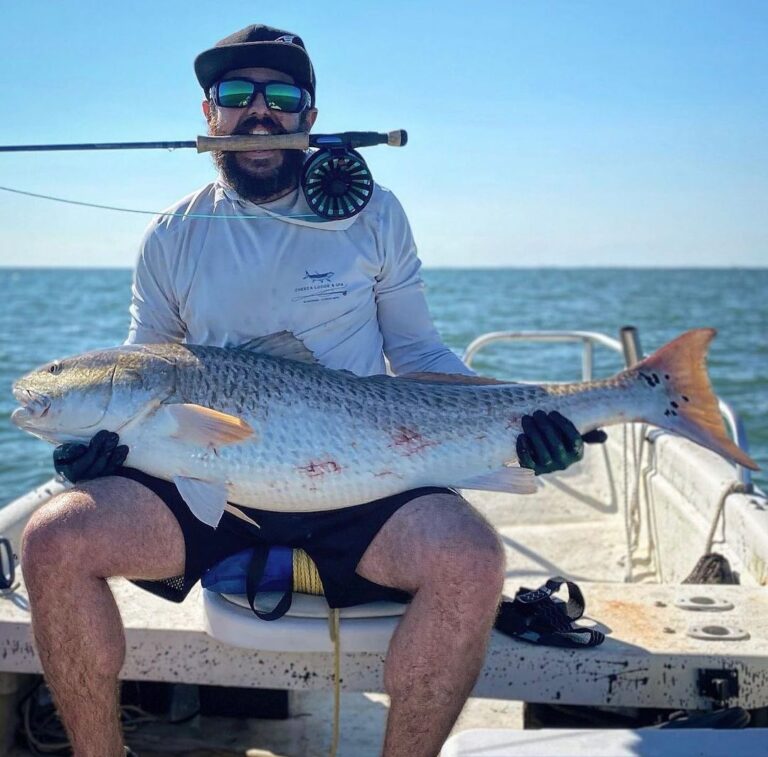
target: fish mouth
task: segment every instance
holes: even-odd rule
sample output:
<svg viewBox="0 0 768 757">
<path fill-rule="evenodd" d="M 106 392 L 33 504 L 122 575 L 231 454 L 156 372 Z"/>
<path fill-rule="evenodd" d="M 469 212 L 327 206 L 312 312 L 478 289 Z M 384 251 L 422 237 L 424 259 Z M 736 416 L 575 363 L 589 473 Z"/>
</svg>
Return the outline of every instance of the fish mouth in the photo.
<svg viewBox="0 0 768 757">
<path fill-rule="evenodd" d="M 32 425 L 47 415 L 51 407 L 51 399 L 47 396 L 31 389 L 14 386 L 13 391 L 14 396 L 21 406 L 15 409 L 11 415 L 11 421 L 16 425 L 22 427 Z"/>
</svg>

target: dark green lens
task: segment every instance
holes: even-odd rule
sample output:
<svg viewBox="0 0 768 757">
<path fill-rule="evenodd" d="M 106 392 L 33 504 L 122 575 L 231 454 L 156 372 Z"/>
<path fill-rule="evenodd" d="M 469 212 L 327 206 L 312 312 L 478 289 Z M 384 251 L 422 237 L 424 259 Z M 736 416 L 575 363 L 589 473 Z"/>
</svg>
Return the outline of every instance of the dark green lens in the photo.
<svg viewBox="0 0 768 757">
<path fill-rule="evenodd" d="M 272 82 L 266 85 L 265 90 L 265 98 L 267 105 L 270 109 L 292 113 L 298 112 L 303 109 L 304 99 L 304 91 L 300 88 L 292 84 Z"/>
<path fill-rule="evenodd" d="M 246 80 L 229 80 L 218 83 L 218 104 L 223 107 L 239 108 L 246 107 L 254 91 L 254 87 L 253 83 Z"/>
</svg>

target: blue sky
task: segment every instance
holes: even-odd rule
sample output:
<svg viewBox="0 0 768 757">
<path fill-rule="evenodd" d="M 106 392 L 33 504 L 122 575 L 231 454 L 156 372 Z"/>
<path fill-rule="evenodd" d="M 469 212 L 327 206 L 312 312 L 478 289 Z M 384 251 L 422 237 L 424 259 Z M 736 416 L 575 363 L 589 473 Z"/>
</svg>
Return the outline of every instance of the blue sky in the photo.
<svg viewBox="0 0 768 757">
<path fill-rule="evenodd" d="M 2 3 L 0 86 L 3 97 L 0 143 L 192 139 L 205 128 L 191 62 L 197 53 L 248 23 L 265 22 L 303 35 L 317 70 L 320 115 L 315 131 L 408 129 L 411 141 L 405 149 L 371 148 L 364 152 L 375 178 L 398 194 L 407 211 L 426 266 L 713 266 L 766 266 L 768 257 L 768 3 L 743 1 L 483 2 L 289 2 L 266 4 L 250 2 L 59 2 Z M 148 210 L 159 210 L 213 178 L 211 159 L 191 151 L 0 154 L 0 185 L 74 199 Z M 0 265 L 132 266 L 147 217 L 66 206 L 0 193 Z"/>
</svg>

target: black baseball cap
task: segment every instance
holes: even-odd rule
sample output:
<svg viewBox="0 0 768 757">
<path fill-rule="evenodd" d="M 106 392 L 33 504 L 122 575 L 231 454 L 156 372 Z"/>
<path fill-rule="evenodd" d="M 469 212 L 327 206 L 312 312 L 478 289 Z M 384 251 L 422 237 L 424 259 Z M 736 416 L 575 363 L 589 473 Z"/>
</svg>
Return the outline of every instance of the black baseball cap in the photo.
<svg viewBox="0 0 768 757">
<path fill-rule="evenodd" d="M 313 105 L 315 101 L 315 76 L 313 67 L 301 38 L 293 33 L 263 25 L 251 25 L 221 40 L 212 48 L 205 51 L 197 56 L 194 63 L 195 73 L 200 84 L 207 96 L 211 86 L 221 79 L 223 75 L 232 70 L 249 67 L 261 67 L 272 68 L 290 75 L 298 85 L 306 89 L 310 94 Z"/>
</svg>

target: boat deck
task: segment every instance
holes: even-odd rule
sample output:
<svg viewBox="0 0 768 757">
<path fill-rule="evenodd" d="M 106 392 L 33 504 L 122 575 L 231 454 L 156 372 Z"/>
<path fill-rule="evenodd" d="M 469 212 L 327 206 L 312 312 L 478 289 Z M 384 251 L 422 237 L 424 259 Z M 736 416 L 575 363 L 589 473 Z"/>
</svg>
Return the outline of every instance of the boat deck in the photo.
<svg viewBox="0 0 768 757">
<path fill-rule="evenodd" d="M 142 757 L 162 756 L 187 757 L 327 757 L 332 740 L 333 696 L 328 692 L 314 691 L 310 692 L 292 692 L 290 700 L 290 717 L 283 720 L 234 718 L 199 716 L 184 724 L 167 724 L 158 719 L 126 734 L 126 742 Z M 340 740 L 337 757 L 372 757 L 380 753 L 390 701 L 386 695 L 374 693 L 346 693 L 341 695 Z M 451 733 L 457 734 L 472 729 L 505 727 L 519 729 L 523 726 L 523 703 L 507 700 L 470 699 Z M 5 757 L 32 757 L 32 752 L 16 746 Z"/>
<path fill-rule="evenodd" d="M 602 646 L 585 650 L 545 648 L 514 641 L 495 631 L 475 696 L 582 704 L 609 704 L 626 706 L 689 707 L 696 700 L 695 669 L 722 666 L 722 654 L 728 655 L 730 667 L 750 669 L 749 678 L 741 684 L 738 702 L 746 707 L 763 706 L 768 682 L 768 597 L 763 589 L 740 586 L 691 587 L 686 591 L 677 586 L 582 583 L 589 618 L 599 619 L 594 625 L 610 634 Z M 332 652 L 326 651 L 260 652 L 225 645 L 206 634 L 200 596 L 196 589 L 182 605 L 172 605 L 144 593 L 120 579 L 113 584 L 126 628 L 127 658 L 121 676 L 126 679 L 305 690 L 332 688 Z M 0 656 L 3 672 L 41 672 L 32 644 L 28 611 L 22 588 L 13 600 L 4 599 Z M 342 687 L 348 691 L 382 691 L 383 652 L 345 652 L 345 639 L 342 627 Z M 674 606 L 681 596 L 699 596 L 732 602 L 735 608 L 727 613 L 693 613 Z M 687 636 L 688 628 L 702 624 L 746 630 L 750 637 L 740 641 L 702 640 Z M 698 706 L 706 709 L 709 701 L 699 697 Z M 520 584 L 516 577 L 509 582 L 510 590 Z M 281 633 L 279 620 L 273 632 Z"/>
</svg>

